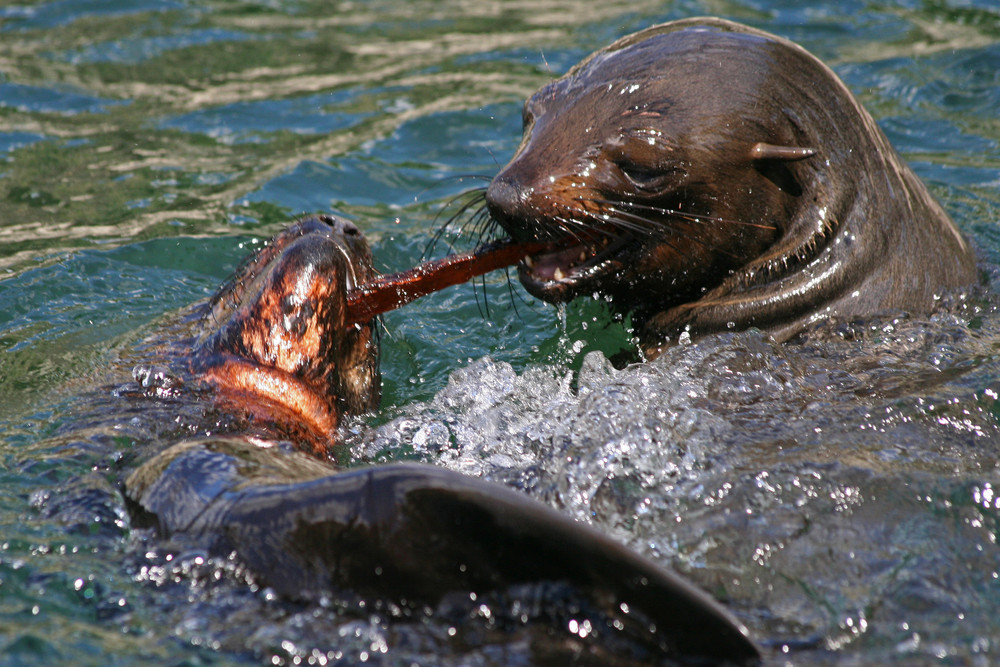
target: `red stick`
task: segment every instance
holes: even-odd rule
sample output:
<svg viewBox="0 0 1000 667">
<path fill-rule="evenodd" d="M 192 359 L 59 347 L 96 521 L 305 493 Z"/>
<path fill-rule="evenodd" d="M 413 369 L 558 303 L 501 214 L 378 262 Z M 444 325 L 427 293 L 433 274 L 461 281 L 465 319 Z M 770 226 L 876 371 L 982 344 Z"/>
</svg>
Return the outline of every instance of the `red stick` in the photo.
<svg viewBox="0 0 1000 667">
<path fill-rule="evenodd" d="M 368 322 L 373 317 L 406 304 L 420 297 L 456 284 L 463 283 L 483 274 L 516 263 L 526 256 L 540 253 L 554 244 L 538 242 L 517 243 L 510 239 L 503 239 L 478 248 L 472 252 L 453 255 L 424 263 L 410 270 L 378 277 L 350 291 L 347 296 L 347 324 Z"/>
</svg>

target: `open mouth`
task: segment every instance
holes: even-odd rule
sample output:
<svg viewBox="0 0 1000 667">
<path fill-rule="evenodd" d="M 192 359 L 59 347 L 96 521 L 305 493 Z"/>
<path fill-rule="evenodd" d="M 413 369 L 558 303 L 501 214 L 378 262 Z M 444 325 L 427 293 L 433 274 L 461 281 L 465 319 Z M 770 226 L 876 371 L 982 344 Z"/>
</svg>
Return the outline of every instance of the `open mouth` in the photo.
<svg viewBox="0 0 1000 667">
<path fill-rule="evenodd" d="M 569 292 L 584 287 L 593 280 L 614 270 L 621 266 L 621 250 L 628 245 L 630 238 L 626 235 L 613 237 L 606 236 L 589 243 L 579 244 L 554 252 L 525 256 L 519 266 L 519 277 L 529 291 L 543 293 L 547 296 L 553 296 L 558 293 Z"/>
</svg>

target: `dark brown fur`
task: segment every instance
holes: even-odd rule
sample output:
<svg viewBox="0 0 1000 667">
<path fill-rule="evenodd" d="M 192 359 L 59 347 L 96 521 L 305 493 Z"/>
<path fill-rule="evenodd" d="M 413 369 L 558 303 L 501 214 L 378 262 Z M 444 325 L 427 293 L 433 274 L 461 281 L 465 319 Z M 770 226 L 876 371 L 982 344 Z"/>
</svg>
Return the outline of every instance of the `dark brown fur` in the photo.
<svg viewBox="0 0 1000 667">
<path fill-rule="evenodd" d="M 683 330 L 695 334 L 756 326 L 783 340 L 824 318 L 861 316 L 892 310 L 930 312 L 945 291 L 970 285 L 975 279 L 974 256 L 966 241 L 845 86 L 824 64 L 795 44 L 754 29 L 718 19 L 693 19 L 656 26 L 625 38 L 600 51 L 534 95 L 524 106 L 524 139 L 517 153 L 490 185 L 486 198 L 492 216 L 518 241 L 575 237 L 576 248 L 538 257 L 518 270 L 529 292 L 553 302 L 596 293 L 611 296 L 616 309 L 633 312 L 643 350 L 651 357 Z"/>
</svg>

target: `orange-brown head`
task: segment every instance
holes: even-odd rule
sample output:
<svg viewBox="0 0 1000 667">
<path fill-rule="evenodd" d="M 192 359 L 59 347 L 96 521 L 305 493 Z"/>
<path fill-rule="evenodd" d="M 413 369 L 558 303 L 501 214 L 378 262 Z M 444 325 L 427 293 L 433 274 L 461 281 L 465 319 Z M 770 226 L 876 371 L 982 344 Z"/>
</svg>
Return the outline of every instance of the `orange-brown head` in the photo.
<svg viewBox="0 0 1000 667">
<path fill-rule="evenodd" d="M 194 358 L 194 371 L 217 390 L 224 401 L 245 411 L 256 422 L 269 422 L 319 454 L 326 454 L 337 440 L 336 429 L 341 415 L 374 409 L 380 400 L 379 350 L 372 322 L 348 325 L 345 320 L 347 291 L 371 279 L 374 273 L 369 246 L 356 226 L 338 217 L 324 215 L 307 217 L 274 237 L 213 299 L 208 316 L 209 330 L 201 337 Z"/>
</svg>

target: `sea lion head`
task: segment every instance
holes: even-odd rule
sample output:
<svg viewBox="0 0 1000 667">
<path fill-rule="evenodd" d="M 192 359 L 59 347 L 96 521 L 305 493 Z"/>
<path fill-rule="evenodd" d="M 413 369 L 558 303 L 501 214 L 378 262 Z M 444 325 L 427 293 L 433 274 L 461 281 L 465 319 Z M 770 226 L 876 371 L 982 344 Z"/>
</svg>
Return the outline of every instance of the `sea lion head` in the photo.
<svg viewBox="0 0 1000 667">
<path fill-rule="evenodd" d="M 524 259 L 518 275 L 530 293 L 554 303 L 589 294 L 609 296 L 616 311 L 631 311 L 643 347 L 651 351 L 680 330 L 704 332 L 758 326 L 784 339 L 814 320 L 840 315 L 864 315 L 883 309 L 931 310 L 945 287 L 965 285 L 974 277 L 974 259 L 962 236 L 836 75 L 798 44 L 721 19 L 692 19 L 655 26 L 624 38 L 599 51 L 533 95 L 523 107 L 524 137 L 515 155 L 490 184 L 485 199 L 491 216 L 515 241 L 554 240 L 562 249 Z"/>
<path fill-rule="evenodd" d="M 716 25 L 674 29 L 660 26 L 632 35 L 598 52 L 532 96 L 523 107 L 524 138 L 514 158 L 494 179 L 485 195 L 492 217 L 517 240 L 570 237 L 571 248 L 530 259 L 519 267 L 519 277 L 530 293 L 555 303 L 588 293 L 608 294 L 621 309 L 651 313 L 697 298 L 751 258 L 758 256 L 781 235 L 802 188 L 788 162 L 808 158 L 813 152 L 791 122 L 779 123 L 780 100 L 768 100 L 765 78 L 774 66 L 757 67 L 765 40 L 759 35 L 721 32 Z M 742 66 L 719 66 L 734 56 L 734 43 L 751 57 Z"/>
<path fill-rule="evenodd" d="M 210 325 L 197 346 L 194 370 L 223 394 L 230 403 L 235 402 L 257 419 L 269 420 L 294 429 L 302 425 L 317 451 L 322 452 L 326 444 L 335 440 L 334 433 L 340 414 L 362 412 L 377 407 L 380 398 L 379 351 L 372 322 L 354 325 L 345 321 L 347 292 L 373 277 L 371 252 L 365 238 L 354 224 L 333 215 L 309 216 L 280 233 L 236 273 L 211 302 L 207 321 Z"/>
</svg>

